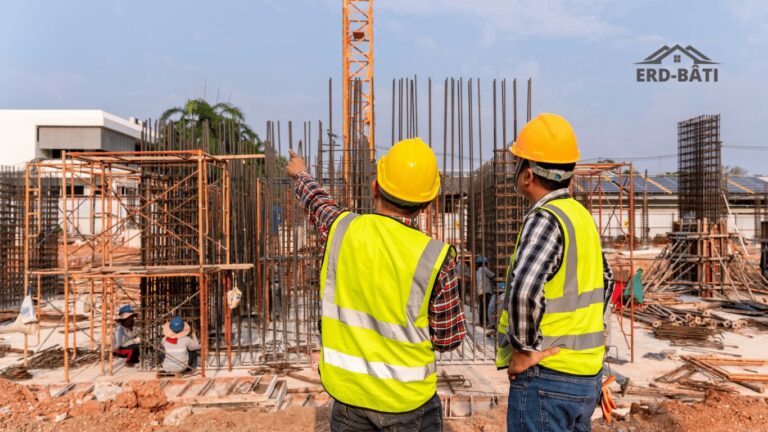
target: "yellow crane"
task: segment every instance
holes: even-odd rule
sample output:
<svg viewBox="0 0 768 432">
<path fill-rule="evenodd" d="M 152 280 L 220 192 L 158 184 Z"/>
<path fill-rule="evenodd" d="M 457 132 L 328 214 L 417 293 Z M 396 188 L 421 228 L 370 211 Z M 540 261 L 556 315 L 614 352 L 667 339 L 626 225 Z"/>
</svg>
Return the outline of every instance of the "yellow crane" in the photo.
<svg viewBox="0 0 768 432">
<path fill-rule="evenodd" d="M 342 81 L 343 93 L 343 113 L 344 159 L 344 176 L 347 180 L 349 173 L 349 143 L 348 136 L 350 125 L 356 121 L 362 121 L 362 125 L 354 125 L 368 141 L 371 158 L 375 158 L 374 135 L 374 81 L 373 76 L 374 60 L 373 49 L 374 45 L 373 28 L 373 0 L 343 0 L 343 77 Z M 362 118 L 353 118 L 351 95 L 352 83 L 359 79 L 361 83 L 361 90 Z"/>
</svg>

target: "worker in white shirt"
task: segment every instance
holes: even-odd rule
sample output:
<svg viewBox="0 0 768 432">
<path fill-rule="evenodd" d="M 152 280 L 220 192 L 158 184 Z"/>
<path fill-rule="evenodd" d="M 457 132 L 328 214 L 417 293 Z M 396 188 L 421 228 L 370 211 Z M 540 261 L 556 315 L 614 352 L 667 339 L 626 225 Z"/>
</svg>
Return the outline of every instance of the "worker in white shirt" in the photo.
<svg viewBox="0 0 768 432">
<path fill-rule="evenodd" d="M 196 361 L 199 353 L 200 347 L 199 341 L 189 325 L 184 322 L 180 317 L 176 316 L 163 326 L 163 341 L 164 357 L 162 363 L 162 371 L 167 372 L 176 373 L 192 371 L 196 366 Z"/>
</svg>

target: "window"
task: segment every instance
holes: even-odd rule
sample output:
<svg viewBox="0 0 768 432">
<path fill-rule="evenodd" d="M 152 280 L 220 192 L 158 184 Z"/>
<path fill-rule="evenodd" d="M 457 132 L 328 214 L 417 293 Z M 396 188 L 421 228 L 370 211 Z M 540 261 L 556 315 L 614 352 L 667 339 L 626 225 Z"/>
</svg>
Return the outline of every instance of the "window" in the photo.
<svg viewBox="0 0 768 432">
<path fill-rule="evenodd" d="M 680 63 L 681 61 L 681 55 L 674 55 L 673 58 L 674 63 Z"/>
</svg>

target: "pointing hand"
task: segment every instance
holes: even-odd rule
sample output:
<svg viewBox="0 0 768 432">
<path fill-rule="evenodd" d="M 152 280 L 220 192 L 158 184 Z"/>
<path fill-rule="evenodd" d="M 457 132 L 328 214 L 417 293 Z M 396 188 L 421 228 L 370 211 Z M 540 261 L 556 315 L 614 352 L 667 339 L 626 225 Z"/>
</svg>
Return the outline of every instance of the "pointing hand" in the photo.
<svg viewBox="0 0 768 432">
<path fill-rule="evenodd" d="M 306 172 L 306 165 L 304 160 L 297 154 L 293 150 L 289 150 L 290 159 L 286 169 L 287 174 L 291 177 L 295 177 L 302 172 Z"/>
</svg>

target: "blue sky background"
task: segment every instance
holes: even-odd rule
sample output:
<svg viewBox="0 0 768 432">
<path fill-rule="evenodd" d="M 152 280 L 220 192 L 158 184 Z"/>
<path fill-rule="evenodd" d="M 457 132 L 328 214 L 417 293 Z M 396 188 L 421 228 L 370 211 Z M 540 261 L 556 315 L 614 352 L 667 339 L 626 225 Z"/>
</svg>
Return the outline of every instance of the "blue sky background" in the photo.
<svg viewBox="0 0 768 432">
<path fill-rule="evenodd" d="M 533 112 L 558 112 L 573 122 L 581 143 L 583 159 L 609 158 L 635 161 L 638 168 L 656 172 L 676 170 L 676 122 L 700 114 L 722 113 L 722 138 L 725 145 L 767 147 L 768 105 L 768 2 L 756 0 L 733 1 L 589 0 L 562 1 L 482 0 L 379 0 L 375 3 L 377 146 L 389 145 L 391 78 L 416 75 L 435 79 L 435 122 L 442 112 L 442 80 L 446 77 L 480 78 L 483 84 L 485 149 L 490 149 L 490 80 L 494 78 L 533 78 Z M 25 0 L 5 3 L 0 21 L 0 108 L 73 108 L 102 109 L 124 117 L 157 118 L 165 108 L 182 104 L 188 98 L 205 96 L 210 100 L 229 101 L 245 110 L 248 122 L 261 132 L 267 120 L 327 120 L 327 78 L 334 77 L 337 107 L 341 93 L 338 86 L 341 74 L 341 0 L 160 1 L 86 0 L 56 1 Z M 692 45 L 720 64 L 719 83 L 635 83 L 635 64 L 663 45 Z M 753 173 L 768 174 L 768 150 L 725 147 L 724 164 L 741 166 Z M 421 96 L 419 108 L 426 109 L 426 95 Z"/>
</svg>

